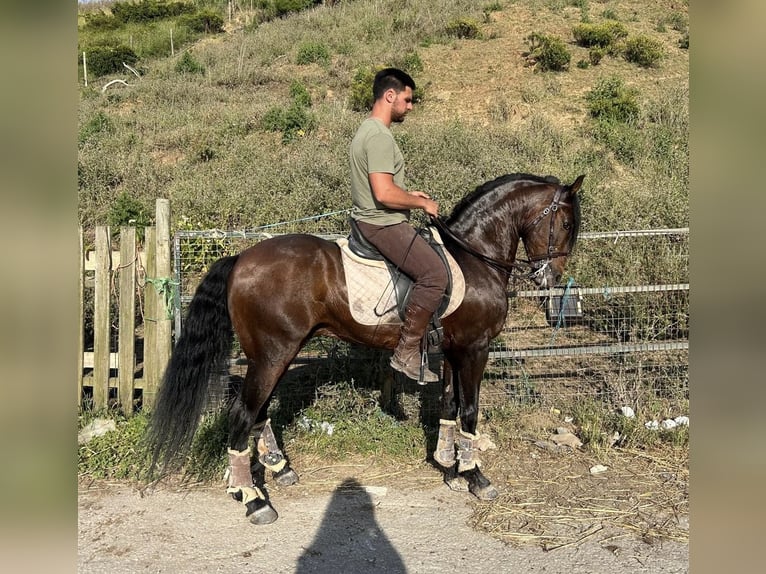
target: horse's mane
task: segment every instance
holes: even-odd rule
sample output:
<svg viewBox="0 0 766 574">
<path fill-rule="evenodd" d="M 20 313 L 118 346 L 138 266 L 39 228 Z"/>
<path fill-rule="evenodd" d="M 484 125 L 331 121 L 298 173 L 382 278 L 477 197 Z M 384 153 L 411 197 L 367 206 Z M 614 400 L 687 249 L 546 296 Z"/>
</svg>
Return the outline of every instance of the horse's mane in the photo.
<svg viewBox="0 0 766 574">
<path fill-rule="evenodd" d="M 541 176 L 525 173 L 513 173 L 504 175 L 476 187 L 476 189 L 465 196 L 455 205 L 447 221 L 453 221 L 464 211 L 481 197 L 501 186 L 512 182 L 521 181 L 528 181 L 536 183 L 560 184 L 560 180 L 552 175 Z"/>
</svg>

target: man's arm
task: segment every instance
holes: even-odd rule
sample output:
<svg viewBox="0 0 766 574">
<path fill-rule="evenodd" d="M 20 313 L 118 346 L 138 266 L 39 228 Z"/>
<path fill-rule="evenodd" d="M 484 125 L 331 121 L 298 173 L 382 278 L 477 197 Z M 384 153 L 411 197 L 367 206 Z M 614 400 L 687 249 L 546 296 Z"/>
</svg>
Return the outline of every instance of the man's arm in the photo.
<svg viewBox="0 0 766 574">
<path fill-rule="evenodd" d="M 392 209 L 421 209 L 431 216 L 438 217 L 438 204 L 430 198 L 430 196 L 424 192 L 416 191 L 407 192 L 393 182 L 393 174 L 382 172 L 369 173 L 369 179 L 373 194 L 378 202 Z"/>
</svg>

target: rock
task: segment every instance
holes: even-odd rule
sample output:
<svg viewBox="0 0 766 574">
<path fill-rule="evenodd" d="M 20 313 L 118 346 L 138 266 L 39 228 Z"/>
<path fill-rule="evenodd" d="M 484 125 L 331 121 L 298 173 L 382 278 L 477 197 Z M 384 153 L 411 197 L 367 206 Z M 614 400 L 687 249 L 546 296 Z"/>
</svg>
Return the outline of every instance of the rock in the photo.
<svg viewBox="0 0 766 574">
<path fill-rule="evenodd" d="M 116 430 L 116 424 L 114 420 L 97 418 L 93 420 L 90 424 L 83 428 L 78 434 L 78 443 L 83 444 L 87 443 L 94 438 L 98 436 L 101 436 L 111 431 Z"/>
<path fill-rule="evenodd" d="M 622 406 L 620 409 L 621 414 L 627 418 L 633 418 L 635 417 L 635 413 L 633 409 L 629 406 Z"/>
<path fill-rule="evenodd" d="M 571 447 L 573 449 L 579 448 L 583 444 L 578 437 L 566 429 L 558 428 L 556 433 L 549 436 L 549 440 L 553 441 L 557 445 L 563 445 Z"/>
<path fill-rule="evenodd" d="M 590 469 L 590 474 L 594 475 L 602 473 L 607 471 L 608 467 L 605 466 L 600 464 L 599 464 L 592 466 Z"/>
</svg>

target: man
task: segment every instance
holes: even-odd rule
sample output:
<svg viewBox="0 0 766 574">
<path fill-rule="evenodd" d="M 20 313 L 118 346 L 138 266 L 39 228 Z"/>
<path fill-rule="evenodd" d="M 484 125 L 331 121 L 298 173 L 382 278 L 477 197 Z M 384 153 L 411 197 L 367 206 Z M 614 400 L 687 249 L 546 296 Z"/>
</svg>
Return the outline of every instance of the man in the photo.
<svg viewBox="0 0 766 574">
<path fill-rule="evenodd" d="M 421 209 L 433 217 L 438 216 L 438 204 L 422 191 L 407 191 L 404 182 L 404 158 L 389 129 L 392 123 L 401 123 L 412 107 L 415 82 L 406 72 L 393 68 L 387 68 L 377 72 L 373 85 L 374 102 L 371 113 L 359 127 L 350 145 L 351 191 L 353 206 L 351 214 L 363 236 L 400 270 L 414 281 L 398 343 L 391 360 L 391 367 L 422 384 L 439 380 L 438 375 L 429 370 L 426 362 L 421 372 L 422 358 L 421 343 L 431 318 L 441 301 L 448 282 L 447 272 L 440 258 L 409 222 L 410 209 Z"/>
</svg>

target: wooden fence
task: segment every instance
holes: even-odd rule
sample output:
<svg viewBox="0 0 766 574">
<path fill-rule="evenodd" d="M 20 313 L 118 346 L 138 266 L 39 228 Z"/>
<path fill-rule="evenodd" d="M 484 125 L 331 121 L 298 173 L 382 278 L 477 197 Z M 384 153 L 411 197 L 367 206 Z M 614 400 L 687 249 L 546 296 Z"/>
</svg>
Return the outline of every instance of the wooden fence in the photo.
<svg viewBox="0 0 766 574">
<path fill-rule="evenodd" d="M 173 314 L 171 267 L 170 210 L 168 199 L 158 199 L 156 203 L 156 226 L 145 228 L 143 250 L 138 247 L 136 227 L 121 227 L 119 234 L 119 251 L 112 251 L 112 231 L 107 225 L 95 228 L 95 250 L 85 253 L 83 229 L 79 229 L 79 262 L 80 266 L 79 305 L 80 325 L 77 370 L 77 399 L 80 406 L 91 389 L 92 407 L 96 410 L 118 407 L 127 415 L 133 412 L 135 391 L 140 389 L 140 401 L 143 408 L 153 407 L 160 380 L 171 353 L 171 329 Z M 86 300 L 92 313 L 92 350 L 85 348 L 86 292 L 93 288 L 93 297 Z M 113 335 L 115 324 L 112 312 L 117 305 L 116 342 Z M 142 311 L 138 325 L 136 320 L 138 309 Z"/>
</svg>

